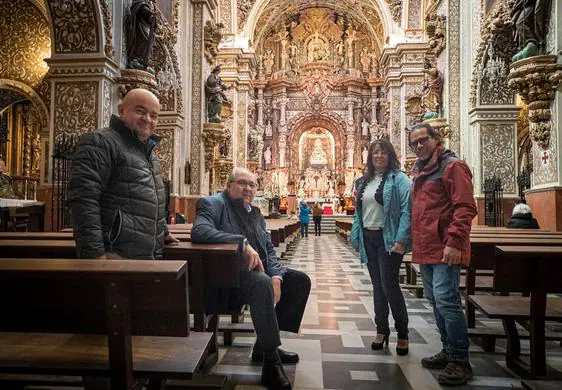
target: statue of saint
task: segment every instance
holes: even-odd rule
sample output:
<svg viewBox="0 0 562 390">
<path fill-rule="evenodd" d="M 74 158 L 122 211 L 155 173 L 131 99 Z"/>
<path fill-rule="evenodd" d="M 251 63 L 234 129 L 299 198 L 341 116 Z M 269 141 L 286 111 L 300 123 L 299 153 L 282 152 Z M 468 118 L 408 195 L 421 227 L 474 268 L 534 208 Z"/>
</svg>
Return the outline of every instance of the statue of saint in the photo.
<svg viewBox="0 0 562 390">
<path fill-rule="evenodd" d="M 154 74 L 154 70 L 149 65 L 152 54 L 152 51 L 155 39 L 155 32 L 157 27 L 154 13 L 148 0 L 133 0 L 129 14 L 126 18 L 125 23 L 127 27 L 126 32 L 127 46 L 127 68 L 145 70 Z"/>
<path fill-rule="evenodd" d="M 424 79 L 422 91 L 422 100 L 421 104 L 424 110 L 423 120 L 428 119 L 436 118 L 439 114 L 442 104 L 443 80 L 442 73 L 438 70 L 436 65 L 433 65 L 431 61 L 427 58 L 424 59 Z"/>
<path fill-rule="evenodd" d="M 270 147 L 268 146 L 264 152 L 264 156 L 265 164 L 267 165 L 271 164 L 271 157 L 272 153 Z"/>
<path fill-rule="evenodd" d="M 367 48 L 366 47 L 361 50 L 360 55 L 360 60 L 362 67 L 362 71 L 365 73 L 369 73 L 371 66 L 372 57 Z"/>
<path fill-rule="evenodd" d="M 207 112 L 207 121 L 210 123 L 221 123 L 222 121 L 219 115 L 223 104 L 229 102 L 224 92 L 232 87 L 223 84 L 219 76 L 221 69 L 221 65 L 217 65 L 212 71 L 207 80 L 205 85 L 205 89 Z"/>
<path fill-rule="evenodd" d="M 34 175 L 39 176 L 40 172 L 41 149 L 40 140 L 40 134 L 37 133 L 32 142 L 32 175 Z"/>
<path fill-rule="evenodd" d="M 322 140 L 317 138 L 314 142 L 314 146 L 309 161 L 311 165 L 320 165 L 325 166 L 328 162 L 327 158 L 326 153 L 323 149 Z"/>
<path fill-rule="evenodd" d="M 368 136 L 369 127 L 369 123 L 367 121 L 365 117 L 364 117 L 361 125 L 362 129 L 362 136 Z"/>
<path fill-rule="evenodd" d="M 324 41 L 316 34 L 313 39 L 309 42 L 308 47 L 308 61 L 311 62 L 321 61 L 326 59 L 327 51 L 326 53 L 325 45 Z"/>
<path fill-rule="evenodd" d="M 298 67 L 298 57 L 297 59 L 298 53 L 298 46 L 293 40 L 289 46 L 289 64 L 291 69 L 294 69 Z"/>
<path fill-rule="evenodd" d="M 365 146 L 362 152 L 362 162 L 364 165 L 367 164 L 368 152 L 367 146 L 366 148 Z"/>
<path fill-rule="evenodd" d="M 271 122 L 272 121 L 268 120 L 266 125 L 265 128 L 265 136 L 268 137 L 272 137 L 272 127 Z"/>
<path fill-rule="evenodd" d="M 258 155 L 259 149 L 258 151 L 259 139 L 259 134 L 257 129 L 253 128 L 249 133 L 248 138 L 248 157 L 252 159 L 254 159 L 259 156 Z"/>
<path fill-rule="evenodd" d="M 516 0 L 511 13 L 512 18 L 510 24 L 514 26 L 515 30 L 515 39 L 520 51 L 511 58 L 514 62 L 522 59 L 544 53 L 547 31 L 551 9 L 552 0 Z"/>
</svg>

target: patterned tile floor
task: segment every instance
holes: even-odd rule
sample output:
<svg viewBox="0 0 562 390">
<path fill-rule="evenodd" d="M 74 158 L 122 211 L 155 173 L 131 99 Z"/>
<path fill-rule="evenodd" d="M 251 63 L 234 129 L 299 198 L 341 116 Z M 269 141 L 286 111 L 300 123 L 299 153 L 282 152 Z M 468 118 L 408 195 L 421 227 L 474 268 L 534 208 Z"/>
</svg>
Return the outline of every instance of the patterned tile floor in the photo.
<svg viewBox="0 0 562 390">
<path fill-rule="evenodd" d="M 387 390 L 428 389 L 442 389 L 437 380 L 438 371 L 425 370 L 420 363 L 421 358 L 438 352 L 441 347 L 432 311 L 425 299 L 418 299 L 412 294 L 405 291 L 410 327 L 410 353 L 406 356 L 397 356 L 394 349 L 396 334 L 391 335 L 390 349 L 381 351 L 371 351 L 370 342 L 376 333 L 373 321 L 372 291 L 367 269 L 360 265 L 356 252 L 339 236 L 331 234 L 319 237 L 311 236 L 299 240 L 284 262 L 290 267 L 306 272 L 312 278 L 312 288 L 301 328 L 300 334 L 282 333 L 283 348 L 300 353 L 301 361 L 296 365 L 285 367 L 295 389 L 383 389 Z M 247 334 L 237 334 L 231 347 L 221 347 L 219 364 L 212 371 L 216 373 L 229 375 L 238 390 L 259 388 L 261 366 L 250 362 L 251 349 L 256 337 Z M 498 339 L 496 353 L 485 353 L 477 345 L 471 345 L 471 360 L 475 377 L 469 384 L 458 388 L 467 390 L 521 388 L 520 381 L 505 368 L 505 343 Z M 557 343 L 548 343 L 548 362 L 551 376 L 562 379 L 562 352 Z M 482 317 L 478 317 L 479 325 L 494 323 Z M 528 342 L 522 341 L 522 351 L 528 355 Z M 245 320 L 250 321 L 249 314 Z"/>
</svg>

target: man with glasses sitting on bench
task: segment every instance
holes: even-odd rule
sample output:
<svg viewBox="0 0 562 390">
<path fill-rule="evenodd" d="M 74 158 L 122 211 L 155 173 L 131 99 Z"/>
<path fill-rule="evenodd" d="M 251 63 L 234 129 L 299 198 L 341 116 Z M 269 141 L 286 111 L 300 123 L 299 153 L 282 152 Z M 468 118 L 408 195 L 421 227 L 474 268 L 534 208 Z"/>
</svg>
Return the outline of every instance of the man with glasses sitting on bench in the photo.
<svg viewBox="0 0 562 390">
<path fill-rule="evenodd" d="M 234 168 L 229 178 L 226 190 L 218 194 L 200 199 L 197 208 L 197 216 L 191 232 L 193 243 L 239 243 L 241 252 L 246 260 L 241 264 L 240 275 L 240 287 L 229 291 L 227 295 L 218 296 L 219 292 L 206 302 L 208 313 L 221 313 L 239 310 L 243 304 L 250 304 L 251 317 L 257 336 L 257 340 L 252 353 L 252 361 L 263 361 L 262 376 L 262 384 L 268 388 L 283 389 L 292 389 L 291 384 L 283 369 L 282 363 L 297 363 L 299 359 L 298 355 L 278 348 L 281 344 L 280 331 L 298 332 L 310 290 L 311 284 L 310 279 L 305 273 L 287 268 L 281 265 L 277 257 L 269 234 L 266 229 L 265 219 L 258 208 L 251 205 L 257 190 L 256 176 L 244 168 Z"/>
</svg>

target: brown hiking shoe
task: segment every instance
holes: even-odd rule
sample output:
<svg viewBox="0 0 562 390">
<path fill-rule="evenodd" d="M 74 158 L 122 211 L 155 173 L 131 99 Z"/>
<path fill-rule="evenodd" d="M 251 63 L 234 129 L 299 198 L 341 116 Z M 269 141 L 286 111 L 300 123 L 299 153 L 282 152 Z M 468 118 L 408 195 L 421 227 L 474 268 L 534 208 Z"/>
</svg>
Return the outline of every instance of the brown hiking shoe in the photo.
<svg viewBox="0 0 562 390">
<path fill-rule="evenodd" d="M 428 357 L 422 359 L 421 362 L 423 367 L 430 369 L 445 369 L 448 363 L 448 359 L 445 351 L 441 350 L 440 352 L 435 355 Z"/>
<path fill-rule="evenodd" d="M 463 385 L 467 383 L 473 376 L 472 368 L 469 362 L 455 361 L 450 361 L 447 365 L 447 367 L 442 371 L 438 377 L 438 382 L 443 385 L 456 386 Z"/>
</svg>

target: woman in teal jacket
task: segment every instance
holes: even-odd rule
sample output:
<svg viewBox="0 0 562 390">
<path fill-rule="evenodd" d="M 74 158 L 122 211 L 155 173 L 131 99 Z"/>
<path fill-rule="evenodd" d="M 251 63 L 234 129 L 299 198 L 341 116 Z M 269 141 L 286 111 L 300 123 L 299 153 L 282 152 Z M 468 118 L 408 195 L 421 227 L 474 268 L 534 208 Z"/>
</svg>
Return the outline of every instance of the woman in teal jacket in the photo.
<svg viewBox="0 0 562 390">
<path fill-rule="evenodd" d="M 308 237 L 308 228 L 310 220 L 310 213 L 311 209 L 310 207 L 304 199 L 300 204 L 299 217 L 299 218 L 301 225 L 301 237 Z"/>
<path fill-rule="evenodd" d="M 378 139 L 371 144 L 368 153 L 366 174 L 357 180 L 355 186 L 357 193 L 356 205 L 351 237 L 352 246 L 359 250 L 361 262 L 367 264 L 373 287 L 374 310 L 377 335 L 372 344 L 372 349 L 381 349 L 388 344 L 390 330 L 388 318 L 389 306 L 393 316 L 398 337 L 396 348 L 397 354 L 404 355 L 408 353 L 408 317 L 404 298 L 399 285 L 399 270 L 404 254 L 411 250 L 410 216 L 411 210 L 410 190 L 411 186 L 409 179 L 399 168 L 400 164 L 393 146 L 387 139 Z"/>
</svg>

